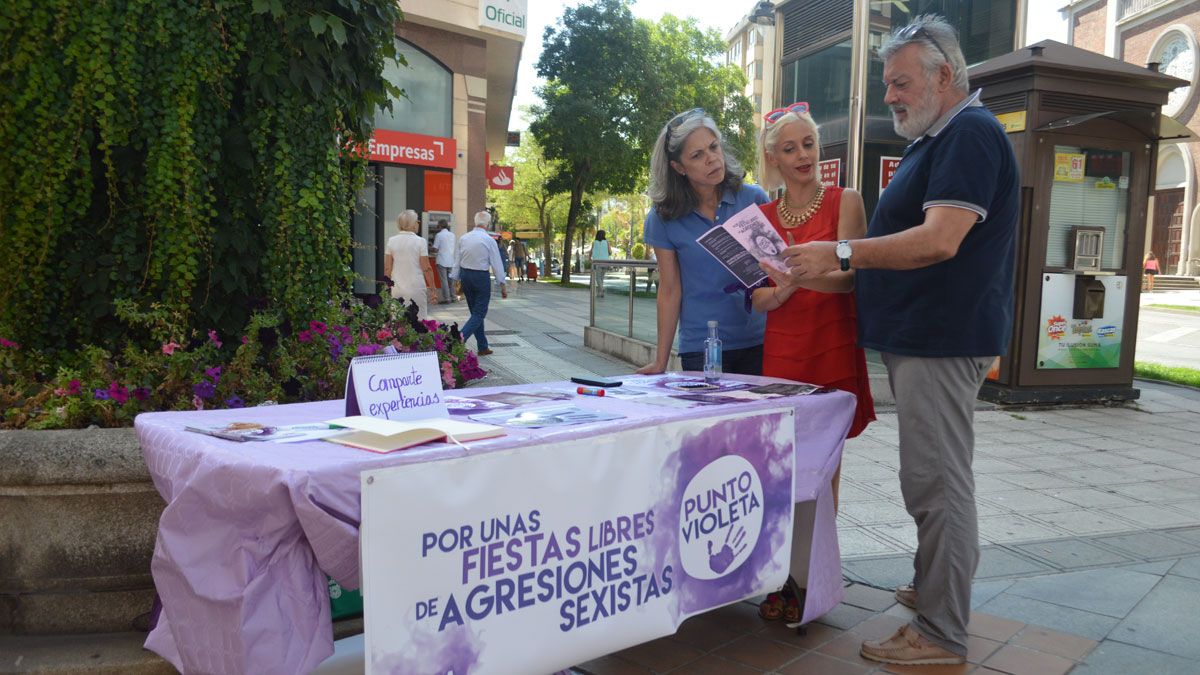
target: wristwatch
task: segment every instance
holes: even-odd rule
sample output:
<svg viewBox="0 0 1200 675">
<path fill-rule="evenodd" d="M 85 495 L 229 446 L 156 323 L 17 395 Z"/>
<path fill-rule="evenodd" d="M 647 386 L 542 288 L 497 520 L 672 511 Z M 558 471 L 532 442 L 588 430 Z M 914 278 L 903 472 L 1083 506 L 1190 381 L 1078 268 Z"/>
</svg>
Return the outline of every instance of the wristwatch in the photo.
<svg viewBox="0 0 1200 675">
<path fill-rule="evenodd" d="M 840 263 L 840 269 L 847 272 L 850 268 L 850 259 L 852 255 L 852 249 L 848 240 L 839 240 L 835 249 L 835 253 L 839 259 Z"/>
</svg>

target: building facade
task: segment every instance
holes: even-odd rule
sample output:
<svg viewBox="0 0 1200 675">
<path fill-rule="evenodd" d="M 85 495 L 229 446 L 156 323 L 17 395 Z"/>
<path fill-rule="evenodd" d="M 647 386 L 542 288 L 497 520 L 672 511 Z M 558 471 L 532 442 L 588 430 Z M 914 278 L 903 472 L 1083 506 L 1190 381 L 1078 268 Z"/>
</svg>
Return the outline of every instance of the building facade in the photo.
<svg viewBox="0 0 1200 675">
<path fill-rule="evenodd" d="M 1197 42 L 1200 35 L 1200 4 L 1194 0 L 1075 0 L 1060 10 L 1068 21 L 1068 40 L 1072 45 L 1138 65 L 1156 64 L 1159 71 L 1191 82 L 1190 86 L 1177 88 L 1161 112 L 1186 126 L 1195 134 L 1200 134 L 1200 98 L 1197 94 Z M 1179 143 L 1163 142 L 1159 148 L 1155 179 L 1148 214 L 1147 252 L 1153 249 L 1165 274 L 1200 275 L 1200 200 L 1197 168 L 1200 164 L 1200 142 Z"/>
<path fill-rule="evenodd" d="M 957 28 L 968 66 L 1014 50 L 1023 44 L 1026 0 L 912 0 L 898 1 L 826 0 L 785 0 L 776 3 L 776 78 L 770 91 L 764 89 L 764 109 L 768 110 L 797 101 L 807 101 L 822 133 L 823 176 L 828 181 L 860 190 L 871 214 L 881 192 L 908 141 L 894 133 L 890 111 L 883 101 L 882 62 L 875 53 L 888 34 L 920 14 L 940 14 Z"/>
<path fill-rule="evenodd" d="M 755 112 L 754 121 L 756 131 L 762 128 L 762 115 L 774 108 L 776 81 L 778 66 L 776 43 L 776 21 L 774 4 L 768 0 L 764 0 L 753 5 L 751 12 L 744 16 L 726 35 L 726 62 L 740 68 L 747 75 L 747 84 L 744 93 L 751 102 Z"/>
<path fill-rule="evenodd" d="M 376 131 L 369 146 L 368 181 L 361 190 L 351 226 L 354 241 L 355 293 L 374 293 L 376 279 L 382 275 L 384 244 L 395 232 L 396 217 L 408 208 L 420 212 L 423 231 L 431 240 L 438 220 L 447 219 L 459 235 L 471 227 L 471 215 L 485 207 L 488 155 L 502 157 L 527 22 L 527 0 L 405 0 L 403 21 L 396 26 L 395 43 L 407 66 L 389 65 L 386 76 L 407 95 L 393 100 L 391 111 L 381 110 L 376 114 Z"/>
</svg>

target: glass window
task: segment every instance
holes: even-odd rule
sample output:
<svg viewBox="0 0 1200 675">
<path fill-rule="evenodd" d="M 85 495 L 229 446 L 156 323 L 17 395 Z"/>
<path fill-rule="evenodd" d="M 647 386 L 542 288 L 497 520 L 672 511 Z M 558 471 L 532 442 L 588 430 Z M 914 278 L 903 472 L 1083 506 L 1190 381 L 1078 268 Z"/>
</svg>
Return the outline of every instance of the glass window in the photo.
<svg viewBox="0 0 1200 675">
<path fill-rule="evenodd" d="M 1124 247 L 1129 208 L 1129 186 L 1131 178 L 1131 157 L 1129 152 L 1056 145 L 1054 149 L 1046 262 L 1046 267 L 1066 267 L 1071 259 L 1072 227 L 1103 227 L 1104 235 L 1101 263 L 1103 269 L 1121 269 L 1124 264 Z"/>
<path fill-rule="evenodd" d="M 365 186 L 359 190 L 353 215 L 352 232 L 352 249 L 353 269 L 355 274 L 354 285 L 354 292 L 360 294 L 374 294 L 377 290 L 375 281 L 378 277 L 376 266 L 376 233 L 377 229 L 376 206 L 376 175 L 374 166 L 368 166 Z"/>
<path fill-rule="evenodd" d="M 376 128 L 442 137 L 452 137 L 453 76 L 451 72 L 440 63 L 404 40 L 395 39 L 396 50 L 407 60 L 407 68 L 391 63 L 385 67 L 385 78 L 406 92 L 408 98 L 392 99 L 392 111 L 379 110 L 375 115 Z"/>
<path fill-rule="evenodd" d="M 783 66 L 780 106 L 799 101 L 808 101 L 813 118 L 821 125 L 822 145 L 846 141 L 846 122 L 849 110 L 851 71 L 851 42 L 846 41 L 796 60 Z"/>
</svg>

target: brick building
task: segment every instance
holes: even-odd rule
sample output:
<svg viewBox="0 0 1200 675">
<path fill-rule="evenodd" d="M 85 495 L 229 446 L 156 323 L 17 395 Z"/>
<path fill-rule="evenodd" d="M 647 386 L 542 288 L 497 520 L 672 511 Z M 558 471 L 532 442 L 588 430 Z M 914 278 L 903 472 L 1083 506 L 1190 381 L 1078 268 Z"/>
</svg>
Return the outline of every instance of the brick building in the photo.
<svg viewBox="0 0 1200 675">
<path fill-rule="evenodd" d="M 1138 65 L 1157 64 L 1160 71 L 1188 81 L 1192 85 L 1175 89 L 1162 113 L 1172 117 L 1200 136 L 1200 98 L 1197 94 L 1197 38 L 1200 34 L 1200 3 L 1195 0 L 1075 0 L 1060 10 L 1068 21 L 1068 41 L 1072 45 Z M 1200 194 L 1197 171 L 1200 166 L 1200 142 L 1164 143 L 1159 150 L 1154 189 L 1149 209 L 1147 247 L 1156 253 L 1166 274 L 1200 275 Z"/>
</svg>

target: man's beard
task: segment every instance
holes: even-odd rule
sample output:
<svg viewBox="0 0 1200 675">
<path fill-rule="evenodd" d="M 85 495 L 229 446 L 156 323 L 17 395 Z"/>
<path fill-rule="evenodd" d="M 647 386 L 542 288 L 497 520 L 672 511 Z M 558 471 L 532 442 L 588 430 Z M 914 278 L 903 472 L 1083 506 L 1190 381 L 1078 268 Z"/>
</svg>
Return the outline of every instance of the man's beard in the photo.
<svg viewBox="0 0 1200 675">
<path fill-rule="evenodd" d="M 905 107 L 907 114 L 906 119 L 902 122 L 896 114 L 896 106 L 892 106 L 894 129 L 898 135 L 911 141 L 921 137 L 939 118 L 939 110 L 931 88 L 926 93 L 918 107 L 910 106 Z"/>
</svg>

